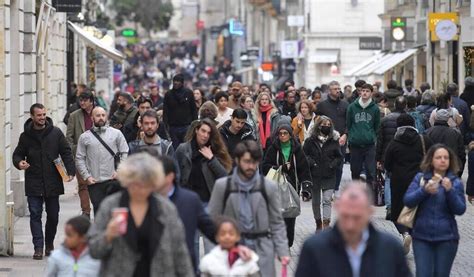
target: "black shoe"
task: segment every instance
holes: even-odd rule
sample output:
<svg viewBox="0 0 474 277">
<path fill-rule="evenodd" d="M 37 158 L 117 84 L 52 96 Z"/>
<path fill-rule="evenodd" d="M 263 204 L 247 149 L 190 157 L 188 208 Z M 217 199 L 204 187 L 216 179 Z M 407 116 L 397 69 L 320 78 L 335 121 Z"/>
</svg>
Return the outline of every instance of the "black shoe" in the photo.
<svg viewBox="0 0 474 277">
<path fill-rule="evenodd" d="M 42 260 L 43 258 L 43 250 L 42 248 L 39 248 L 35 249 L 35 251 L 33 257 L 34 260 Z"/>
<path fill-rule="evenodd" d="M 45 251 L 45 256 L 50 256 L 51 253 L 54 249 L 54 245 L 48 245 L 50 246 L 46 246 Z"/>
</svg>

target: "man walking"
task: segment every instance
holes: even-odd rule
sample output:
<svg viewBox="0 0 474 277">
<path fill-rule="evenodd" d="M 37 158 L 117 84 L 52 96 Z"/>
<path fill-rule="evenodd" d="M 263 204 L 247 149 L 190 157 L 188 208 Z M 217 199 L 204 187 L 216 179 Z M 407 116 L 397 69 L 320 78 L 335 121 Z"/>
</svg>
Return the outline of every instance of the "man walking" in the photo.
<svg viewBox="0 0 474 277">
<path fill-rule="evenodd" d="M 241 82 L 237 81 L 234 81 L 231 86 L 229 92 L 229 94 L 228 107 L 235 110 L 235 109 L 240 108 L 240 104 L 239 101 L 242 94 L 243 87 Z"/>
<path fill-rule="evenodd" d="M 115 128 L 121 130 L 127 125 L 133 123 L 136 119 L 136 114 L 138 113 L 138 109 L 134 105 L 134 100 L 132 96 L 128 93 L 123 92 L 119 94 L 117 100 L 118 110 L 112 115 L 110 121 L 110 125 Z"/>
<path fill-rule="evenodd" d="M 81 135 L 78 142 L 76 156 L 76 165 L 80 175 L 87 183 L 90 197 L 94 210 L 95 216 L 100 204 L 103 199 L 117 188 L 118 184 L 116 180 L 116 168 L 118 163 L 126 158 L 129 150 L 125 139 L 123 135 L 119 130 L 112 128 L 106 124 L 107 120 L 107 116 L 105 110 L 100 107 L 95 107 L 92 113 L 93 123 L 93 127 Z"/>
<path fill-rule="evenodd" d="M 375 155 L 375 144 L 380 123 L 380 111 L 378 107 L 372 99 L 371 96 L 373 90 L 371 84 L 364 84 L 361 89 L 359 98 L 351 104 L 349 105 L 347 113 L 347 126 L 349 137 L 349 145 L 351 153 L 351 167 L 352 179 L 360 179 L 360 175 L 362 171 L 362 166 L 363 164 L 366 172 L 366 181 L 371 185 L 375 177 L 376 160 Z"/>
<path fill-rule="evenodd" d="M 246 111 L 240 108 L 233 110 L 231 120 L 227 120 L 219 129 L 221 137 L 226 145 L 229 153 L 233 158 L 233 151 L 237 145 L 239 143 L 245 140 L 256 140 L 253 134 L 253 130 L 251 126 L 247 122 L 246 124 L 248 115 Z"/>
<path fill-rule="evenodd" d="M 152 147 L 156 149 L 159 155 L 166 155 L 172 157 L 174 156 L 174 148 L 172 147 L 172 143 L 165 139 L 160 138 L 160 137 L 157 133 L 159 126 L 159 120 L 156 111 L 152 110 L 148 110 L 140 116 L 140 124 L 144 134 L 143 139 L 134 141 L 129 144 L 129 150 L 130 154 L 135 152 L 142 148 Z"/>
<path fill-rule="evenodd" d="M 92 111 L 94 107 L 94 98 L 91 92 L 85 92 L 80 94 L 78 98 L 80 106 L 80 109 L 75 111 L 70 115 L 66 133 L 66 138 L 72 148 L 73 158 L 76 154 L 77 145 L 80 135 L 91 128 L 93 124 L 92 117 Z M 80 174 L 77 171 L 76 174 L 78 185 L 78 192 L 80 200 L 80 204 L 83 215 L 90 217 L 91 208 L 90 205 L 90 200 L 86 181 L 81 178 Z"/>
<path fill-rule="evenodd" d="M 176 150 L 180 143 L 184 142 L 184 138 L 191 122 L 198 118 L 197 117 L 198 113 L 194 98 L 193 92 L 189 89 L 184 87 L 184 76 L 181 74 L 176 74 L 173 79 L 173 88 L 164 96 L 163 115 L 163 120 L 169 131 L 173 146 Z"/>
<path fill-rule="evenodd" d="M 24 126 L 24 132 L 20 135 L 19 142 L 13 153 L 12 160 L 15 167 L 20 170 L 25 170 L 25 193 L 27 197 L 28 206 L 30 214 L 30 227 L 33 239 L 34 251 L 33 259 L 40 260 L 43 258 L 43 249 L 45 250 L 44 255 L 49 256 L 54 247 L 54 239 L 56 234 L 59 216 L 59 195 L 64 194 L 64 189 L 63 182 L 66 177 L 68 181 L 73 180 L 75 173 L 74 163 L 71 149 L 64 135 L 59 128 L 55 127 L 51 119 L 46 116 L 46 108 L 41 104 L 37 103 L 30 106 L 30 119 L 27 120 Z M 60 173 L 55 165 L 56 158 L 61 158 L 67 172 Z M 44 237 L 43 234 L 42 223 L 43 203 L 46 208 L 47 217 Z"/>
<path fill-rule="evenodd" d="M 318 276 L 340 276 L 375 277 L 399 277 L 412 276 L 405 257 L 402 245 L 393 237 L 374 228 L 370 221 L 373 210 L 371 206 L 372 201 L 370 192 L 365 184 L 353 183 L 344 187 L 341 191 L 340 198 L 336 200 L 335 206 L 338 220 L 334 226 L 328 231 L 320 233 L 308 239 L 303 246 L 296 271 L 295 277 Z"/>
<path fill-rule="evenodd" d="M 247 140 L 237 145 L 234 152 L 236 167 L 231 175 L 217 180 L 214 186 L 209 205 L 209 211 L 212 216 L 224 215 L 233 218 L 239 223 L 243 244 L 256 251 L 259 257 L 258 262 L 262 276 L 275 276 L 275 256 L 278 256 L 282 264 L 287 264 L 290 260 L 285 224 L 281 212 L 281 206 L 278 194 L 277 185 L 260 174 L 258 170 L 262 155 L 260 147 L 256 142 Z"/>
</svg>

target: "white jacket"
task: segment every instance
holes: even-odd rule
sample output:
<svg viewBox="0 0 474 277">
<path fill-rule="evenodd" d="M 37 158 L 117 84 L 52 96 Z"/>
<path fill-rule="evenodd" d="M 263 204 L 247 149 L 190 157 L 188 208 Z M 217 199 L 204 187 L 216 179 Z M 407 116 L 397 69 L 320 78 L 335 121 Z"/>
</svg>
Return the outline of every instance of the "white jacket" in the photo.
<svg viewBox="0 0 474 277">
<path fill-rule="evenodd" d="M 201 275 L 204 276 L 260 276 L 259 272 L 259 268 L 257 262 L 259 258 L 253 251 L 252 253 L 251 261 L 245 262 L 240 258 L 234 263 L 232 267 L 229 267 L 228 258 L 228 250 L 223 250 L 220 246 L 216 246 L 206 255 L 205 255 L 201 261 L 200 266 Z"/>
<path fill-rule="evenodd" d="M 49 277 L 92 277 L 99 276 L 99 271 L 101 264 L 101 260 L 94 259 L 90 256 L 88 248 L 80 255 L 77 261 L 73 257 L 70 250 L 61 245 L 61 247 L 53 251 L 51 255 L 48 259 L 47 273 L 46 276 Z"/>
</svg>

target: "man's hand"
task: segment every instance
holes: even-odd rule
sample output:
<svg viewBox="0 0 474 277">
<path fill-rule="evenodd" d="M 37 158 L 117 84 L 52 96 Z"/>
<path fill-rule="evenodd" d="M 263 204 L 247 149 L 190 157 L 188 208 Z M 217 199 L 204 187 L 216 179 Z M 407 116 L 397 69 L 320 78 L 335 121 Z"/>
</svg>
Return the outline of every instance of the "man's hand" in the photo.
<svg viewBox="0 0 474 277">
<path fill-rule="evenodd" d="M 472 196 L 468 195 L 468 199 L 469 203 L 473 204 L 474 196 Z"/>
<path fill-rule="evenodd" d="M 86 183 L 87 181 L 87 185 L 91 185 L 96 183 L 96 181 L 92 176 L 88 178 L 87 177 Z"/>
<path fill-rule="evenodd" d="M 345 134 L 343 135 L 339 138 L 339 145 L 342 146 L 346 144 L 347 139 L 347 135 Z M 343 155 L 346 153 L 342 153 Z"/>
<path fill-rule="evenodd" d="M 117 173 L 115 170 L 114 173 L 113 173 L 111 178 L 115 180 L 117 177 Z"/>
<path fill-rule="evenodd" d="M 19 162 L 19 167 L 21 170 L 25 170 L 30 167 L 30 164 L 24 160 L 23 160 Z"/>
<path fill-rule="evenodd" d="M 288 256 L 284 256 L 279 258 L 282 265 L 288 265 L 290 261 L 290 257 Z"/>
</svg>

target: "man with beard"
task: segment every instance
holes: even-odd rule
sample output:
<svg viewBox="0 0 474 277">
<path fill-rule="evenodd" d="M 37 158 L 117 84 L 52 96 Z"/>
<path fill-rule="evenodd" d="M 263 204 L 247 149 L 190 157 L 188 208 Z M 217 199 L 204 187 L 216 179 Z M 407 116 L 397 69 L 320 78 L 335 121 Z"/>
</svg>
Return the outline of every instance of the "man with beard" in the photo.
<svg viewBox="0 0 474 277">
<path fill-rule="evenodd" d="M 117 188 L 118 184 L 116 180 L 116 168 L 119 161 L 124 160 L 127 156 L 129 148 L 123 135 L 119 130 L 112 128 L 106 124 L 107 120 L 106 111 L 100 107 L 95 107 L 92 113 L 93 123 L 93 127 L 81 135 L 78 142 L 76 156 L 76 166 L 82 178 L 86 180 L 91 201 L 93 205 L 95 216 L 101 202 L 109 193 Z"/>
<path fill-rule="evenodd" d="M 46 245 L 44 256 L 49 256 L 54 247 L 54 240 L 57 228 L 59 216 L 59 195 L 64 194 L 64 190 L 63 181 L 70 181 L 74 178 L 75 170 L 71 149 L 64 135 L 59 128 L 53 126 L 52 120 L 46 116 L 46 109 L 42 104 L 36 103 L 31 106 L 30 111 L 31 118 L 27 120 L 24 126 L 24 131 L 20 136 L 18 144 L 13 153 L 12 160 L 14 166 L 19 170 L 25 170 L 25 193 L 27 197 L 28 206 L 30 214 L 30 227 L 33 239 L 34 251 L 33 259 L 40 260 L 43 258 L 43 250 Z M 66 168 L 65 176 L 61 176 L 53 161 L 60 156 Z M 46 220 L 45 236 L 43 236 L 42 222 L 43 204 L 45 205 L 47 215 Z"/>
<path fill-rule="evenodd" d="M 247 140 L 256 140 L 253 134 L 253 130 L 251 126 L 247 122 L 246 124 L 248 113 L 244 110 L 240 108 L 234 110 L 230 120 L 228 120 L 220 127 L 219 131 L 222 139 L 226 145 L 230 155 L 233 156 L 233 151 L 238 143 Z"/>
<path fill-rule="evenodd" d="M 135 118 L 133 122 L 128 124 L 124 126 L 123 131 L 123 133 L 126 139 L 127 143 L 129 143 L 139 139 L 139 134 L 141 127 L 140 116 L 142 116 L 146 111 L 151 110 L 153 106 L 153 101 L 149 98 L 141 97 L 136 101 L 136 105 L 138 108 L 138 112 L 135 116 Z"/>
<path fill-rule="evenodd" d="M 238 81 L 236 81 L 232 83 L 229 93 L 230 97 L 229 95 L 228 107 L 234 110 L 238 108 L 240 108 L 239 100 L 242 94 L 243 88 L 242 83 Z"/>
<path fill-rule="evenodd" d="M 157 133 L 159 126 L 159 121 L 157 113 L 153 110 L 147 110 L 140 118 L 140 124 L 144 134 L 143 138 L 139 140 L 134 141 L 129 144 L 129 149 L 130 154 L 135 152 L 142 148 L 151 147 L 156 149 L 159 155 L 166 155 L 172 157 L 174 156 L 174 149 L 169 141 L 161 138 Z"/>
<path fill-rule="evenodd" d="M 134 122 L 136 114 L 137 114 L 138 110 L 134 105 L 134 101 L 133 96 L 127 93 L 123 92 L 119 94 L 117 101 L 118 106 L 118 110 L 113 114 L 110 121 L 110 125 L 115 128 L 121 130 L 123 129 L 123 127 Z"/>
<path fill-rule="evenodd" d="M 189 89 L 184 87 L 184 76 L 181 74 L 176 74 L 173 79 L 173 88 L 164 96 L 163 116 L 163 120 L 169 132 L 174 148 L 176 149 L 180 143 L 184 142 L 185 135 L 192 121 L 197 119 L 198 112 L 195 103 L 193 92 Z"/>
<path fill-rule="evenodd" d="M 66 138 L 71 146 L 74 157 L 76 153 L 77 145 L 80 135 L 91 128 L 92 128 L 93 123 L 91 114 L 94 107 L 94 98 L 91 92 L 83 92 L 79 97 L 80 110 L 78 110 L 72 113 L 69 118 L 69 123 L 67 126 Z M 90 213 L 91 209 L 90 204 L 90 200 L 86 181 L 81 178 L 80 174 L 76 171 L 76 175 L 78 183 L 78 192 L 80 200 L 80 204 L 83 215 L 90 217 Z"/>
<path fill-rule="evenodd" d="M 282 104 L 280 114 L 290 116 L 291 118 L 292 119 L 296 117 L 298 113 L 296 107 L 296 90 L 294 86 L 289 86 L 286 91 L 285 94 L 285 98 Z"/>
<path fill-rule="evenodd" d="M 237 221 L 242 232 L 242 244 L 254 250 L 259 257 L 258 263 L 262 276 L 275 276 L 275 255 L 285 266 L 290 261 L 285 223 L 282 216 L 280 198 L 278 194 L 278 186 L 273 181 L 267 180 L 258 172 L 259 164 L 262 159 L 262 152 L 259 145 L 255 141 L 247 140 L 237 145 L 234 152 L 236 166 L 230 176 L 224 177 L 217 180 L 214 186 L 209 203 L 209 214 L 214 217 L 220 215 L 231 217 Z"/>
<path fill-rule="evenodd" d="M 68 108 L 67 112 L 64 117 L 63 122 L 67 125 L 69 121 L 70 114 L 74 112 L 75 111 L 80 109 L 79 96 L 83 93 L 88 92 L 87 86 L 84 84 L 79 84 L 75 93 L 74 101 Z"/>
</svg>

